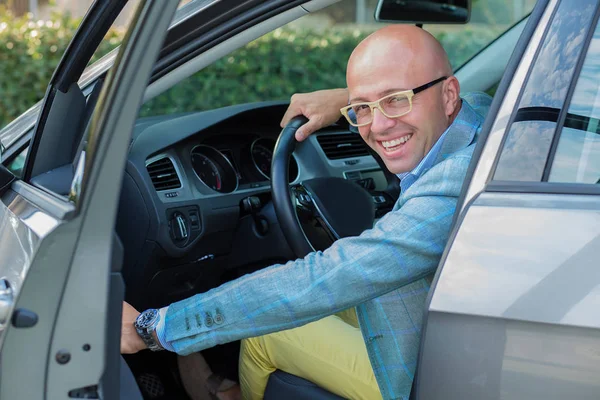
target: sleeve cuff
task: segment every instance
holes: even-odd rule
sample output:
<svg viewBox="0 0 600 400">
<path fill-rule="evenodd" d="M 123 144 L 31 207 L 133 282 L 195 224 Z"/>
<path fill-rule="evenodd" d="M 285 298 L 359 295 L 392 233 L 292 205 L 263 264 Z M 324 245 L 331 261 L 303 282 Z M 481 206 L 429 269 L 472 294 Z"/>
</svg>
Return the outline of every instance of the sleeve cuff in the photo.
<svg viewBox="0 0 600 400">
<path fill-rule="evenodd" d="M 159 311 L 160 317 L 156 330 L 157 337 L 160 344 L 164 349 L 172 352 L 176 352 L 174 348 L 166 339 L 166 329 L 165 325 L 166 321 L 166 315 L 168 310 L 168 306 L 160 309 Z"/>
</svg>

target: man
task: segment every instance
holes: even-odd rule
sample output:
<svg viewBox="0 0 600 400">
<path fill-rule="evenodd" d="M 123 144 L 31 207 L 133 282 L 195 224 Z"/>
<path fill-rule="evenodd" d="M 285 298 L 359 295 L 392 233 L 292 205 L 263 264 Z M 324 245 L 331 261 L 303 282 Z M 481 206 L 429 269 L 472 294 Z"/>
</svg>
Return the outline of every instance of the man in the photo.
<svg viewBox="0 0 600 400">
<path fill-rule="evenodd" d="M 270 373 L 278 369 L 306 378 L 330 391 L 347 398 L 366 398 L 405 399 L 409 396 L 417 360 L 424 303 L 430 283 L 446 243 L 457 200 L 483 118 L 479 112 L 489 106 L 489 96 L 474 95 L 470 104 L 459 97 L 460 89 L 443 48 L 429 33 L 414 26 L 389 26 L 374 33 L 358 45 L 349 59 L 347 73 L 348 89 L 294 96 L 282 123 L 301 113 L 311 119 L 302 129 L 298 139 L 337 120 L 340 110 L 358 130 L 365 142 L 379 154 L 389 170 L 401 178 L 401 195 L 391 212 L 358 237 L 341 239 L 324 252 L 312 253 L 302 259 L 267 268 L 207 292 L 173 304 L 161 311 L 162 318 L 154 338 L 167 348 L 185 355 L 222 343 L 243 339 L 240 361 L 240 382 L 244 398 L 261 398 Z M 123 352 L 135 352 L 147 346 L 130 327 L 138 312 L 126 304 L 124 316 Z"/>
</svg>

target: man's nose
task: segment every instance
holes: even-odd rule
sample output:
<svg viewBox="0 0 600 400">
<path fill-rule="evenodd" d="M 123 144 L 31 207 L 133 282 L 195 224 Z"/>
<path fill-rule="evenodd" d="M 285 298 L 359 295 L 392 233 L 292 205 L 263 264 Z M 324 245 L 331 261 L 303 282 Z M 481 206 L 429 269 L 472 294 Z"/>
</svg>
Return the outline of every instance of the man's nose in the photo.
<svg viewBox="0 0 600 400">
<path fill-rule="evenodd" d="M 371 131 L 375 133 L 379 133 L 384 132 L 394 126 L 396 122 L 395 119 L 389 118 L 384 115 L 379 109 L 375 108 L 373 111 L 373 120 L 371 124 Z"/>
</svg>

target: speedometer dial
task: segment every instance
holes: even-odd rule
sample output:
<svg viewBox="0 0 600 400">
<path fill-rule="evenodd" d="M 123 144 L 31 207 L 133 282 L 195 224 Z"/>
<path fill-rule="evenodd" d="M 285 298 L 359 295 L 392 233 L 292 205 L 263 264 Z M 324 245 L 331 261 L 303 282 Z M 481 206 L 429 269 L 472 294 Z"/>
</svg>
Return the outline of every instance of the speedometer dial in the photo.
<svg viewBox="0 0 600 400">
<path fill-rule="evenodd" d="M 273 150 L 275 146 L 275 141 L 268 138 L 259 138 L 253 142 L 250 149 L 252 162 L 253 165 L 260 175 L 265 178 L 270 180 L 271 166 L 273 155 Z M 290 160 L 289 171 L 289 182 L 293 182 L 298 175 L 298 166 L 294 157 L 292 156 Z"/>
<path fill-rule="evenodd" d="M 230 162 L 223 154 L 213 147 L 202 145 L 198 145 L 191 150 L 191 162 L 193 169 L 200 181 L 213 190 L 222 193 L 228 193 L 234 191 L 238 185 L 238 181 L 237 174 Z"/>
<path fill-rule="evenodd" d="M 213 161 L 204 154 L 192 153 L 192 162 L 195 171 L 200 180 L 204 182 L 209 187 L 216 191 L 221 191 L 222 187 L 222 180 L 221 175 L 218 168 Z"/>
<path fill-rule="evenodd" d="M 253 163 L 256 168 L 261 175 L 270 180 L 270 172 L 273 153 L 272 149 L 271 144 L 269 140 L 259 139 L 253 143 L 251 150 L 251 154 Z"/>
</svg>

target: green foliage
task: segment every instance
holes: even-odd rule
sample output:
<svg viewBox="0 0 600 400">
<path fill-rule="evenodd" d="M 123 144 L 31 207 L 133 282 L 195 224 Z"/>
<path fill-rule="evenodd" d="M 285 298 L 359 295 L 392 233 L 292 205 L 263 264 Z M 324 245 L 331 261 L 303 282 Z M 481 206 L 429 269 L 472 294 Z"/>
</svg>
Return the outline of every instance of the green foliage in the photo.
<svg viewBox="0 0 600 400">
<path fill-rule="evenodd" d="M 309 30 L 295 30 L 288 28 L 281 28 L 254 41 L 179 83 L 170 89 L 144 104 L 140 112 L 141 116 L 149 116 L 205 110 L 237 104 L 271 100 L 288 100 L 293 93 L 341 87 L 346 85 L 345 74 L 347 60 L 355 46 L 372 31 L 355 29 L 329 30 L 325 33 Z M 498 32 L 487 27 L 483 29 L 469 28 L 456 31 L 443 32 L 437 35 L 449 54 L 454 68 L 461 65 L 497 36 Z"/>
<path fill-rule="evenodd" d="M 241 48 L 183 81 L 164 93 L 146 103 L 141 110 L 142 116 L 202 110 L 243 103 L 271 100 L 288 100 L 291 95 L 298 91 L 309 91 L 339 87 L 345 87 L 345 71 L 348 58 L 357 43 L 369 33 L 359 30 L 329 31 L 325 34 L 304 30 L 278 29 Z"/>
<path fill-rule="evenodd" d="M 288 100 L 293 93 L 345 86 L 345 73 L 347 60 L 357 43 L 373 31 L 365 29 L 339 28 L 322 31 L 281 28 L 254 41 L 195 74 L 145 104 L 140 113 L 144 116 L 203 110 L 243 103 L 271 100 Z M 0 6 L 0 128 L 11 121 L 42 98 L 54 70 L 80 22 L 67 14 L 55 14 L 51 21 L 33 21 L 29 15 L 17 19 Z M 459 66 L 495 37 L 498 32 L 486 26 L 482 28 L 468 27 L 436 34 L 450 55 L 453 66 Z M 123 35 L 123 31 L 111 30 L 96 52 L 92 62 L 117 46 Z"/>
<path fill-rule="evenodd" d="M 37 102 L 43 98 L 48 84 L 52 75 L 66 48 L 80 23 L 80 19 L 73 18 L 68 14 L 56 14 L 48 21 L 34 21 L 30 14 L 18 18 L 11 14 L 4 6 L 0 6 L 0 127 L 4 126 Z M 108 52 L 119 44 L 122 32 L 113 30 L 107 36 L 95 54 L 92 62 Z"/>
</svg>

